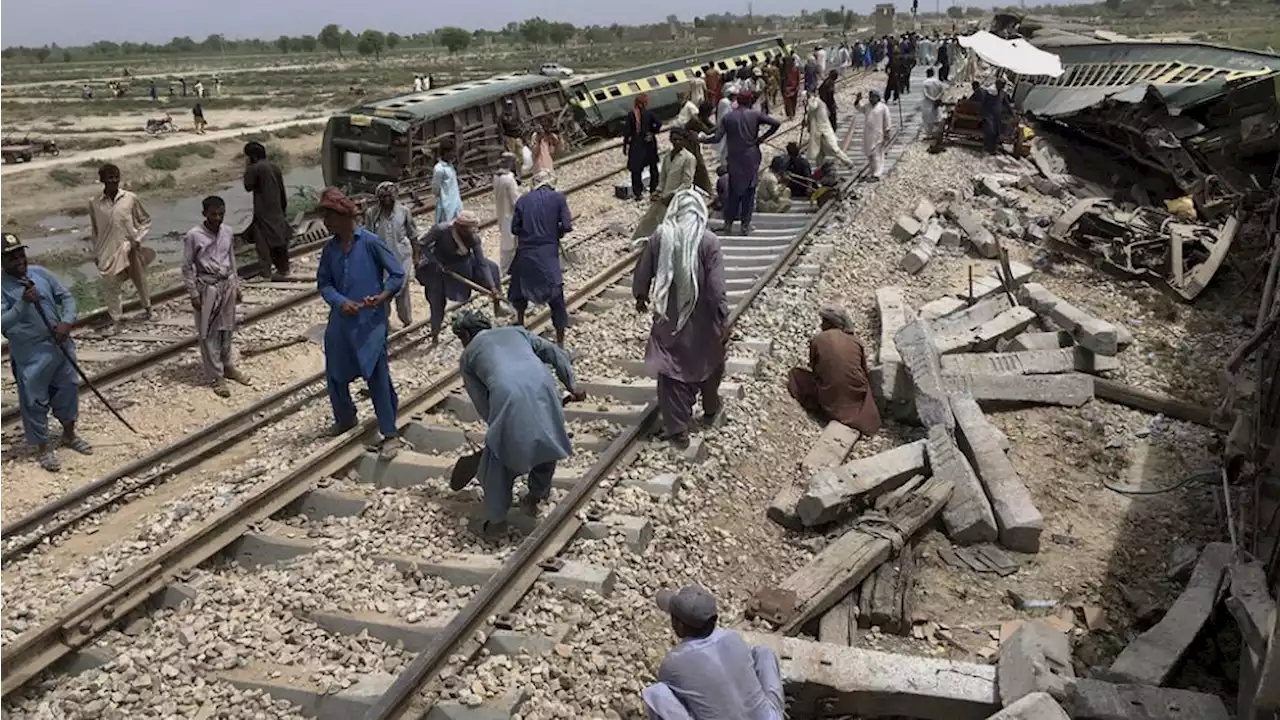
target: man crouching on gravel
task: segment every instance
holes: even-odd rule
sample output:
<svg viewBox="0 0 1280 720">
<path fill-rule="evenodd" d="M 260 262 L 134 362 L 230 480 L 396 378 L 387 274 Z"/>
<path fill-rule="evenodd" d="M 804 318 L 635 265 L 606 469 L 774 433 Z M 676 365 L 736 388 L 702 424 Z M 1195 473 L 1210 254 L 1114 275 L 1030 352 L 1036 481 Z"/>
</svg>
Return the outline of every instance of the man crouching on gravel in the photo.
<svg viewBox="0 0 1280 720">
<path fill-rule="evenodd" d="M 782 720 L 785 706 L 779 660 L 771 649 L 761 646 L 750 647 L 738 632 L 717 627 L 718 614 L 716 600 L 705 588 L 689 584 L 676 592 L 660 591 L 657 596 L 658 607 L 671 615 L 671 627 L 681 642 L 667 654 L 659 668 L 656 682 L 640 692 L 649 720 Z"/>
<path fill-rule="evenodd" d="M 458 492 L 478 476 L 483 490 L 485 517 L 483 535 L 495 538 L 505 535 L 516 476 L 527 475 L 528 491 L 519 505 L 528 514 L 536 517 L 540 503 L 549 498 L 556 463 L 572 454 L 562 406 L 565 401 L 585 399 L 585 393 L 577 388 L 569 355 L 561 348 L 519 326 L 492 327 L 489 318 L 477 310 L 463 309 L 453 316 L 452 329 L 464 346 L 459 362 L 465 388 L 477 411 L 488 426 L 475 473 L 454 471 L 449 487 Z M 570 395 L 563 402 L 543 365 L 549 364 Z"/>
</svg>

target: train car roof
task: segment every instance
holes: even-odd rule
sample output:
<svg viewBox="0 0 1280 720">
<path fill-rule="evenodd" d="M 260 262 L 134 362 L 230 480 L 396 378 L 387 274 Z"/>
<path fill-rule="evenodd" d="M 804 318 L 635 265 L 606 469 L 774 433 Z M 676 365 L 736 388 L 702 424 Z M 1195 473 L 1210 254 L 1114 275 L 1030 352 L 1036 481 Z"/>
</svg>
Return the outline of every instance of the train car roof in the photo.
<svg viewBox="0 0 1280 720">
<path fill-rule="evenodd" d="M 370 115 L 403 119 L 423 119 L 449 113 L 462 108 L 483 103 L 494 98 L 515 93 L 520 91 L 558 83 L 559 79 L 538 74 L 518 73 L 495 76 L 478 80 L 467 81 L 449 86 L 367 102 L 347 110 L 343 114 Z"/>
</svg>

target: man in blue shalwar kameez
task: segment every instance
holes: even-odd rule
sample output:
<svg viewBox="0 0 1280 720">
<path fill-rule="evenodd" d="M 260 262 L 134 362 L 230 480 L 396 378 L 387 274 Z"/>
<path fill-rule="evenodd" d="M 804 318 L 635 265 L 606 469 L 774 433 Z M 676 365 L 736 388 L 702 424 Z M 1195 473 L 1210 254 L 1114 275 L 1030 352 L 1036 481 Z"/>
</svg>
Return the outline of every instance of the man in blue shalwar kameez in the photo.
<svg viewBox="0 0 1280 720">
<path fill-rule="evenodd" d="M 456 148 L 452 140 L 447 139 L 439 144 L 439 158 L 433 169 L 432 185 L 436 200 L 434 221 L 436 224 L 450 222 L 462 212 L 462 203 L 455 165 L 457 157 Z"/>
<path fill-rule="evenodd" d="M 739 95 L 738 106 L 718 124 L 714 135 L 701 139 L 704 144 L 713 144 L 722 140 L 726 141 L 729 184 L 729 194 L 723 210 L 724 224 L 720 231 L 727 235 L 731 234 L 734 222 L 741 219 L 743 234 L 750 234 L 759 167 L 762 157 L 759 144 L 766 141 L 778 131 L 780 124 L 778 120 L 752 108 L 755 99 L 750 92 Z M 768 126 L 763 135 L 759 133 L 761 125 Z"/>
<path fill-rule="evenodd" d="M 572 400 L 583 400 L 586 394 L 577 388 L 568 353 L 519 326 L 492 328 L 489 319 L 479 311 L 466 308 L 455 315 L 451 327 L 465 347 L 459 361 L 466 391 L 488 427 L 477 473 L 483 489 L 485 517 L 483 533 L 493 538 L 504 535 L 516 477 L 527 474 L 528 492 L 519 504 L 525 512 L 536 517 L 539 504 L 549 497 L 556 463 L 573 453 L 566 429 L 561 399 L 543 364 L 550 364 Z M 470 483 L 470 475 L 451 479 L 451 489 L 460 490 Z"/>
<path fill-rule="evenodd" d="M 9 340 L 11 369 L 17 384 L 21 416 L 26 440 L 36 447 L 39 465 L 49 472 L 60 471 L 60 464 L 49 444 L 48 415 L 50 409 L 63 427 L 62 443 L 82 454 L 92 454 L 92 447 L 75 433 L 78 410 L 77 372 L 70 358 L 75 358 L 75 346 L 69 334 L 76 317 L 76 305 L 73 295 L 44 267 L 28 266 L 24 246 L 16 235 L 6 233 L 3 237 L 3 273 L 0 277 L 0 289 L 3 299 L 2 334 Z M 67 352 L 66 357 L 55 343 L 60 343 Z M 54 326 L 52 335 L 45 320 Z"/>
<path fill-rule="evenodd" d="M 572 216 L 564 194 L 555 190 L 553 173 L 543 170 L 533 177 L 533 190 L 519 199 L 515 205 L 511 229 L 517 240 L 515 255 L 511 265 L 507 297 L 517 314 L 516 325 L 523 325 L 528 304 L 548 304 L 557 344 L 563 346 L 568 314 L 563 291 L 563 274 L 560 259 L 560 239 L 572 230 Z"/>
<path fill-rule="evenodd" d="M 350 392 L 350 383 L 358 377 L 366 381 L 382 437 L 381 447 L 384 458 L 394 455 L 401 445 L 397 428 L 398 399 L 392 383 L 386 346 L 389 323 L 387 301 L 395 296 L 405 281 L 405 272 L 392 251 L 373 233 L 358 226 L 357 207 L 339 189 L 330 187 L 322 193 L 319 204 L 327 228 L 333 233 L 322 250 L 317 271 L 317 284 L 321 296 L 331 307 L 324 340 L 326 378 L 334 419 L 331 434 L 342 434 L 357 425 L 357 413 Z"/>
</svg>

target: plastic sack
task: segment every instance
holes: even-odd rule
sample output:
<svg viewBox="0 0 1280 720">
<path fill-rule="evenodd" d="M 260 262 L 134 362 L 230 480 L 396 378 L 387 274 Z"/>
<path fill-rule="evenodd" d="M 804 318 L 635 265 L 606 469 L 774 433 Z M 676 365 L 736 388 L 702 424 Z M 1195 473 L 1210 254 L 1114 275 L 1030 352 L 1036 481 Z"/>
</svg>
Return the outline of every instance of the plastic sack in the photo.
<svg viewBox="0 0 1280 720">
<path fill-rule="evenodd" d="M 528 174 L 532 171 L 533 165 L 533 154 L 530 148 L 526 145 L 522 145 L 522 165 L 521 174 Z"/>
</svg>

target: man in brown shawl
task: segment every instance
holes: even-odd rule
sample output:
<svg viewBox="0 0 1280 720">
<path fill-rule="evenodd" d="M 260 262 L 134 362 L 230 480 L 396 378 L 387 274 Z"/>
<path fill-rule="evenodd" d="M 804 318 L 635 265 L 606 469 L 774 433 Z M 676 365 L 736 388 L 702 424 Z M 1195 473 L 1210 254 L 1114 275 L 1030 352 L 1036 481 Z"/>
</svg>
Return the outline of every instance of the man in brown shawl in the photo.
<svg viewBox="0 0 1280 720">
<path fill-rule="evenodd" d="M 287 218 L 287 195 L 281 172 L 277 165 L 268 160 L 265 147 L 259 142 L 250 142 L 245 145 L 246 167 L 244 175 L 244 188 L 253 194 L 253 218 L 245 235 L 254 242 L 258 253 L 261 277 L 277 280 L 287 279 L 289 273 L 289 243 L 292 233 Z"/>
<path fill-rule="evenodd" d="M 875 435 L 882 423 L 870 388 L 869 375 L 864 346 L 854 335 L 852 323 L 844 308 L 834 305 L 825 305 L 819 313 L 822 330 L 809 341 L 810 369 L 792 368 L 788 381 L 788 390 L 805 410 L 825 419 L 834 420 L 857 430 L 864 436 Z"/>
</svg>

